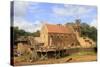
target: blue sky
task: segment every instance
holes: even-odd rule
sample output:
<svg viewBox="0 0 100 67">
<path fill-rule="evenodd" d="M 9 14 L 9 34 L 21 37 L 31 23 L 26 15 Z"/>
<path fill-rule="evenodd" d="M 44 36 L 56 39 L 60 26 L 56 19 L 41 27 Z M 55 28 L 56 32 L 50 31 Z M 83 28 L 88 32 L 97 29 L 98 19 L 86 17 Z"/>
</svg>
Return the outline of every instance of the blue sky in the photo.
<svg viewBox="0 0 100 67">
<path fill-rule="evenodd" d="M 97 7 L 95 6 L 79 5 L 65 4 L 49 3 L 32 2 L 30 1 L 27 2 L 23 1 L 15 1 L 14 4 L 14 26 L 18 26 L 20 29 L 24 29 L 26 31 L 31 32 L 35 32 L 36 30 L 40 30 L 43 23 L 58 24 L 64 24 L 68 22 L 75 22 L 75 19 L 81 19 L 81 21 L 89 24 L 92 26 L 96 26 L 97 24 Z"/>
</svg>

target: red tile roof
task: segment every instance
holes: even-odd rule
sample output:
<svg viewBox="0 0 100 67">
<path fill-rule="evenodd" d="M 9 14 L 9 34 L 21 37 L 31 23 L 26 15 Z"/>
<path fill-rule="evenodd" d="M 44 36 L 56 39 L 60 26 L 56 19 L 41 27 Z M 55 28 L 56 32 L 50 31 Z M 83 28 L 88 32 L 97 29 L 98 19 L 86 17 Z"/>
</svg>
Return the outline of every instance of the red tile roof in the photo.
<svg viewBox="0 0 100 67">
<path fill-rule="evenodd" d="M 46 24 L 46 26 L 49 34 L 50 33 L 71 33 L 70 29 L 69 28 L 62 25 L 56 25 L 50 24 Z"/>
</svg>

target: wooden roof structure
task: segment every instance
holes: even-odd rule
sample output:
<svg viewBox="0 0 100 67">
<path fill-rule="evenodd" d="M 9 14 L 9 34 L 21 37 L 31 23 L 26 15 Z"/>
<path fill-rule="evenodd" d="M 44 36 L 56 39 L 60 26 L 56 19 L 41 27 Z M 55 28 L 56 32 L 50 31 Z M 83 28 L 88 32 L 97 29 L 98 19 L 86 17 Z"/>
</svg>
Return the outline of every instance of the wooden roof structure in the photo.
<svg viewBox="0 0 100 67">
<path fill-rule="evenodd" d="M 67 27 L 63 25 L 59 24 L 56 25 L 52 24 L 46 24 L 46 26 L 49 34 L 50 33 L 72 33 L 72 31 L 69 31 L 71 30 Z"/>
</svg>

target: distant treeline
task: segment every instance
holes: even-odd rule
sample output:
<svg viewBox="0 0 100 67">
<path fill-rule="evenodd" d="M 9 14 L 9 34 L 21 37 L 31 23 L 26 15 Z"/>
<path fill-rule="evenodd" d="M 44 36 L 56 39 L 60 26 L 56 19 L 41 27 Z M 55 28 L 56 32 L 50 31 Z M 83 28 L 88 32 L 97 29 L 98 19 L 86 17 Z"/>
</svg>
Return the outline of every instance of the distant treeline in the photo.
<svg viewBox="0 0 100 67">
<path fill-rule="evenodd" d="M 81 36 L 84 37 L 88 37 L 95 41 L 96 43 L 97 41 L 97 28 L 96 28 L 85 23 L 81 23 L 80 26 L 81 24 Z"/>
<path fill-rule="evenodd" d="M 25 30 L 21 29 L 20 29 L 17 27 L 12 27 L 13 31 L 12 30 L 14 39 L 15 41 L 18 37 L 23 36 L 30 36 L 39 37 L 40 35 L 40 31 L 38 30 L 35 32 L 26 32 Z"/>
<path fill-rule="evenodd" d="M 81 27 L 81 36 L 84 37 L 88 37 L 95 41 L 96 43 L 97 39 L 97 29 L 95 27 L 91 27 L 91 26 L 85 23 L 80 23 Z M 31 32 L 27 32 L 24 30 L 20 29 L 17 27 L 11 27 L 13 28 L 14 38 L 15 39 L 20 36 L 32 36 L 36 37 L 40 36 L 40 31 L 38 29 L 36 32 L 32 32 L 31 34 Z M 67 22 L 67 24 L 68 24 L 68 23 Z"/>
</svg>

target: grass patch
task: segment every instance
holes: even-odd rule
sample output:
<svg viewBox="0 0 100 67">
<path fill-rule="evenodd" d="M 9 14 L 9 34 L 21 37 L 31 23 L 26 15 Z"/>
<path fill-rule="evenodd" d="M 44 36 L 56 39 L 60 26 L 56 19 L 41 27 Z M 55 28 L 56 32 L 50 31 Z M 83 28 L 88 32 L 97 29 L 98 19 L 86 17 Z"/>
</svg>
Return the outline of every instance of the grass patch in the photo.
<svg viewBox="0 0 100 67">
<path fill-rule="evenodd" d="M 77 53 L 75 53 L 70 55 L 69 57 L 75 57 L 87 55 L 95 55 L 97 54 L 93 51 L 81 51 Z"/>
</svg>

